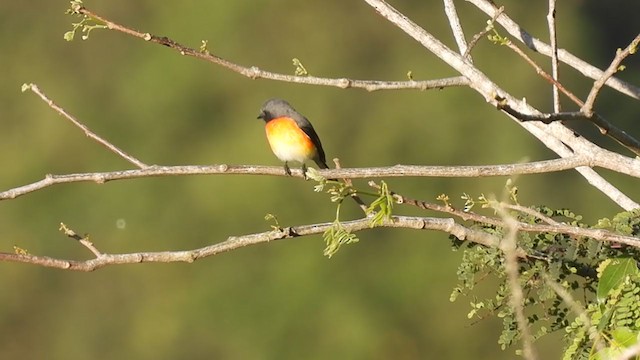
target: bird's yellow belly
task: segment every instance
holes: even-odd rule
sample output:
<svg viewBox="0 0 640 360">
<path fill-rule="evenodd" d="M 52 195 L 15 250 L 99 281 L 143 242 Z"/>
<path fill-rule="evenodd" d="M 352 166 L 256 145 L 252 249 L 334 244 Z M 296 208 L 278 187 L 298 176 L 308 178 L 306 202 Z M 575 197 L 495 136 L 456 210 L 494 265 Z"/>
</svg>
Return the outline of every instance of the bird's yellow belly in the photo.
<svg viewBox="0 0 640 360">
<path fill-rule="evenodd" d="M 293 119 L 283 117 L 271 120 L 266 124 L 265 128 L 268 141 L 273 152 L 281 161 L 296 161 L 302 163 L 315 157 L 317 151 L 315 146 L 307 134 L 301 130 Z"/>
</svg>

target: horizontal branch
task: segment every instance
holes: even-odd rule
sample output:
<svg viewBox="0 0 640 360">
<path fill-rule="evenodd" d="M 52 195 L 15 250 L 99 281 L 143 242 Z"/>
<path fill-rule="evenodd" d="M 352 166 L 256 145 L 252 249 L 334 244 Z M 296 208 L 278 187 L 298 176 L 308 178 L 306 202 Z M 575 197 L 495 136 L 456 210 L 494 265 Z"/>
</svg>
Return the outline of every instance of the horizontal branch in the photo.
<svg viewBox="0 0 640 360">
<path fill-rule="evenodd" d="M 82 6 L 74 5 L 73 11 L 101 22 L 105 24 L 108 29 L 117 31 L 151 42 L 163 45 L 177 51 L 182 55 L 198 58 L 224 67 L 243 76 L 253 79 L 260 78 L 302 84 L 328 86 L 342 88 L 357 88 L 369 91 L 411 89 L 419 90 L 440 89 L 455 86 L 468 86 L 469 82 L 465 77 L 461 76 L 438 79 L 418 81 L 413 80 L 401 81 L 361 80 L 345 78 L 326 78 L 311 76 L 297 76 L 266 71 L 255 66 L 247 67 L 232 62 L 210 53 L 205 49 L 197 50 L 183 45 L 167 37 L 162 37 L 137 31 L 104 18 Z"/>
<path fill-rule="evenodd" d="M 517 164 L 474 166 L 431 166 L 397 165 L 389 167 L 355 168 L 349 168 L 317 170 L 322 176 L 328 179 L 333 178 L 349 179 L 362 178 L 397 177 L 474 177 L 505 176 L 544 173 L 562 171 L 585 166 L 590 167 L 595 165 L 589 158 L 576 156 L 567 158 Z M 44 179 L 22 186 L 0 192 L 0 200 L 11 199 L 58 184 L 84 182 L 94 182 L 100 184 L 110 181 L 151 177 L 198 175 L 214 175 L 233 174 L 256 175 L 288 176 L 280 166 L 234 165 L 220 164 L 205 166 L 190 165 L 180 166 L 150 166 L 146 168 L 106 172 L 83 173 L 59 175 L 46 175 Z M 304 178 L 302 170 L 298 169 L 291 169 L 293 177 Z M 625 164 L 617 164 L 629 171 Z M 640 176 L 640 169 L 637 169 L 637 176 Z"/>
<path fill-rule="evenodd" d="M 17 262 L 61 269 L 87 272 L 111 265 L 150 263 L 193 262 L 197 260 L 244 247 L 284 239 L 291 239 L 303 236 L 322 234 L 334 225 L 333 223 L 316 224 L 281 228 L 270 231 L 239 236 L 232 236 L 219 243 L 191 250 L 129 253 L 123 254 L 110 254 L 98 251 L 88 240 L 69 234 L 67 229 L 64 234 L 78 240 L 87 240 L 82 244 L 91 250 L 95 257 L 87 260 L 70 260 L 29 254 L 23 249 L 14 253 L 0 252 L 0 261 Z M 498 237 L 481 230 L 468 228 L 451 218 L 416 217 L 410 216 L 393 216 L 373 225 L 370 218 L 341 222 L 341 228 L 351 233 L 367 230 L 376 227 L 399 228 L 441 231 L 450 234 L 463 241 L 469 241 L 488 247 L 499 248 L 504 251 L 505 242 Z M 640 242 L 637 238 L 620 235 L 604 230 L 583 229 L 566 225 L 545 225 L 516 222 L 513 225 L 517 231 L 561 233 L 578 236 L 589 236 L 600 240 L 625 244 L 640 248 Z M 523 249 L 515 248 L 516 255 L 521 258 L 530 257 Z M 454 215 L 462 217 L 461 211 L 455 211 Z M 446 212 L 452 212 L 452 209 L 445 207 Z M 504 226 L 504 221 L 500 221 L 499 226 Z"/>
<path fill-rule="evenodd" d="M 145 252 L 122 254 L 111 254 L 101 253 L 95 258 L 83 261 L 61 259 L 27 254 L 23 251 L 19 253 L 0 253 L 0 261 L 19 262 L 66 270 L 83 271 L 87 272 L 111 265 L 146 263 L 192 262 L 196 260 L 247 246 L 264 243 L 276 240 L 289 239 L 307 235 L 321 234 L 331 227 L 334 223 L 324 223 L 283 228 L 271 231 L 240 236 L 232 236 L 223 242 L 192 250 L 178 251 Z M 457 223 L 452 219 L 446 219 L 422 217 L 394 216 L 375 226 L 376 227 L 404 228 L 422 230 L 437 230 L 447 232 L 461 239 L 466 239 L 486 246 L 499 247 L 499 239 L 493 235 L 477 230 L 469 229 Z M 344 229 L 350 232 L 356 232 L 371 229 L 371 221 L 368 217 L 359 220 L 340 222 Z"/>
</svg>

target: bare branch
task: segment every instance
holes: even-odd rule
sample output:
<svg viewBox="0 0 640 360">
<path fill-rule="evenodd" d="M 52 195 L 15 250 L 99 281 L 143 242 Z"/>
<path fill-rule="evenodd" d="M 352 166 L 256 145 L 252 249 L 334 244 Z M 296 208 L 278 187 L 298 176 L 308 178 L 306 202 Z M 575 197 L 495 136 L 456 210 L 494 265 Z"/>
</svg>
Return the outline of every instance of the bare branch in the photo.
<svg viewBox="0 0 640 360">
<path fill-rule="evenodd" d="M 87 272 L 111 265 L 146 263 L 192 262 L 196 260 L 247 246 L 265 243 L 271 241 L 324 233 L 333 223 L 316 224 L 283 228 L 271 231 L 240 236 L 232 236 L 223 242 L 192 250 L 179 251 L 145 252 L 122 254 L 102 254 L 96 258 L 82 261 L 61 259 L 34 255 L 26 253 L 0 253 L 0 261 L 18 262 L 66 270 L 83 271 Z M 451 219 L 445 219 L 421 217 L 394 216 L 374 226 L 377 227 L 406 228 L 420 230 L 436 230 L 449 233 L 460 239 L 472 241 L 487 246 L 495 247 L 500 245 L 499 238 L 482 231 L 470 229 L 456 223 Z M 356 232 L 373 228 L 369 217 L 357 220 L 341 222 L 342 227 L 351 232 Z"/>
<path fill-rule="evenodd" d="M 317 171 L 326 178 L 340 178 L 344 179 L 367 178 L 396 177 L 475 177 L 504 176 L 545 173 L 561 171 L 583 167 L 600 166 L 636 177 L 640 177 L 640 162 L 630 159 L 620 162 L 605 158 L 594 159 L 583 156 L 576 156 L 565 158 L 517 164 L 510 164 L 475 166 L 432 166 L 398 165 L 387 167 L 331 169 Z M 233 174 L 287 176 L 281 167 L 252 165 L 235 165 L 219 164 L 206 166 L 193 165 L 177 166 L 152 166 L 142 169 L 136 169 L 105 172 L 83 173 L 56 175 L 47 174 L 44 179 L 8 190 L 0 192 L 0 201 L 11 199 L 58 184 L 84 182 L 93 182 L 100 184 L 110 181 L 151 177 L 198 175 L 216 175 Z M 293 177 L 304 178 L 301 169 L 291 169 Z"/>
<path fill-rule="evenodd" d="M 525 29 L 521 28 L 518 24 L 504 13 L 497 18 L 497 22 L 502 25 L 509 34 L 523 43 L 532 50 L 547 56 L 551 56 L 552 52 L 552 48 L 547 44 L 531 36 Z M 603 71 L 577 57 L 563 49 L 558 49 L 558 56 L 559 60 L 577 70 L 585 76 L 595 80 L 603 77 Z M 610 87 L 622 93 L 640 101 L 640 88 L 628 83 L 614 77 L 610 77 L 605 84 Z M 498 9 L 492 1 L 486 0 L 466 0 L 474 5 L 489 16 L 493 17 L 495 13 Z"/>
<path fill-rule="evenodd" d="M 120 149 L 106 140 L 102 138 L 93 132 L 85 125 L 69 114 L 62 108 L 56 104 L 41 91 L 37 85 L 33 84 L 25 84 L 23 87 L 23 91 L 30 90 L 40 97 L 48 106 L 68 120 L 83 131 L 86 136 L 102 145 L 112 152 L 116 154 L 139 168 L 146 168 L 149 166 Z"/>
<path fill-rule="evenodd" d="M 552 92 L 553 90 L 553 100 L 554 112 L 557 113 L 561 111 L 561 106 L 559 97 L 558 86 L 556 85 L 559 81 L 558 56 L 557 42 L 556 27 L 556 0 L 549 0 L 549 11 L 547 16 L 547 20 L 549 29 L 550 42 L 551 48 L 551 52 L 552 74 L 554 82 Z"/>
<path fill-rule="evenodd" d="M 182 55 L 189 56 L 204 60 L 221 66 L 246 77 L 253 79 L 260 78 L 294 83 L 337 87 L 342 88 L 360 88 L 368 91 L 410 89 L 422 90 L 439 89 L 447 87 L 468 85 L 468 80 L 461 76 L 440 79 L 417 81 L 412 80 L 403 81 L 360 80 L 344 78 L 325 78 L 310 76 L 296 76 L 271 72 L 262 70 L 255 66 L 247 67 L 226 60 L 207 51 L 196 50 L 180 44 L 167 37 L 161 37 L 146 33 L 142 33 L 122 25 L 115 23 L 96 14 L 84 7 L 79 6 L 74 9 L 77 13 L 93 18 L 105 24 L 108 29 L 117 31 L 151 42 L 166 46 L 177 51 Z"/>
<path fill-rule="evenodd" d="M 473 62 L 469 52 L 464 33 L 455 5 L 453 0 L 444 0 L 444 4 L 445 12 L 449 20 L 450 27 L 451 27 L 454 37 L 459 49 L 459 53 L 463 55 L 464 58 L 471 62 Z"/>
<path fill-rule="evenodd" d="M 594 113 L 593 108 L 597 97 L 600 91 L 608 79 L 610 79 L 614 74 L 620 70 L 620 65 L 625 58 L 637 51 L 640 44 L 640 34 L 638 34 L 625 49 L 622 50 L 618 49 L 615 57 L 609 66 L 602 75 L 602 76 L 595 81 L 593 86 L 581 111 L 590 116 Z"/>
<path fill-rule="evenodd" d="M 89 272 L 110 265 L 131 264 L 151 262 L 159 263 L 182 262 L 190 262 L 247 246 L 279 240 L 324 233 L 333 223 L 318 224 L 281 228 L 271 231 L 240 236 L 232 236 L 223 242 L 192 250 L 130 253 L 124 254 L 108 254 L 99 252 L 95 247 L 92 251 L 96 257 L 88 260 L 69 260 L 28 254 L 25 250 L 14 253 L 0 253 L 0 261 L 19 262 L 60 269 Z M 473 242 L 485 246 L 503 249 L 505 243 L 495 236 L 480 230 L 471 229 L 457 223 L 451 218 L 414 217 L 408 216 L 392 216 L 373 227 L 384 227 L 442 231 L 453 235 L 459 239 Z M 565 225 L 558 226 L 516 223 L 515 227 L 520 231 L 537 232 L 549 232 L 591 237 L 596 239 L 640 247 L 640 243 L 636 238 L 615 234 L 605 230 L 584 229 Z M 421 202 L 419 207 L 453 214 L 463 219 L 505 225 L 502 220 L 464 212 L 449 207 Z M 351 232 L 356 232 L 372 228 L 371 219 L 364 218 L 357 220 L 341 222 L 342 227 Z M 516 249 L 517 256 L 523 258 L 530 257 L 521 249 Z M 66 235 L 75 238 L 85 239 L 88 237 L 79 237 L 74 231 Z M 405 203 L 410 204 L 409 198 L 402 197 Z"/>
</svg>

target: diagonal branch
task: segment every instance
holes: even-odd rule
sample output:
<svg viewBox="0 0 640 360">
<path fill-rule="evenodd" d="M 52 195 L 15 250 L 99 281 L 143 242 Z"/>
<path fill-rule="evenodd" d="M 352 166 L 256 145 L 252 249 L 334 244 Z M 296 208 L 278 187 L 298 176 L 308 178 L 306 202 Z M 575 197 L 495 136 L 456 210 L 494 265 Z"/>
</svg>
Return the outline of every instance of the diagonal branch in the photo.
<svg viewBox="0 0 640 360">
<path fill-rule="evenodd" d="M 620 65 L 625 58 L 637 51 L 640 44 L 640 34 L 638 34 L 625 49 L 622 50 L 618 49 L 615 57 L 609 66 L 602 75 L 602 76 L 595 81 L 593 86 L 581 111 L 590 116 L 594 113 L 593 109 L 597 96 L 608 79 L 610 79 L 614 74 L 620 70 Z"/>
<path fill-rule="evenodd" d="M 259 78 L 303 84 L 329 86 L 341 88 L 358 88 L 370 91 L 384 90 L 415 89 L 419 90 L 440 89 L 447 87 L 468 85 L 468 80 L 461 76 L 440 79 L 419 81 L 395 81 L 361 80 L 342 78 L 325 78 L 310 76 L 296 76 L 265 71 L 254 66 L 246 67 L 232 62 L 215 55 L 205 50 L 196 50 L 180 44 L 166 37 L 161 37 L 146 33 L 142 33 L 122 25 L 115 23 L 96 14 L 84 7 L 76 4 L 73 8 L 74 12 L 94 19 L 105 24 L 108 29 L 117 31 L 151 42 L 166 46 L 177 51 L 182 55 L 189 56 L 204 60 L 221 66 L 246 77 L 253 79 Z"/>
<path fill-rule="evenodd" d="M 554 93 L 554 102 L 555 103 L 556 94 L 559 90 L 568 97 L 575 103 L 582 107 L 583 102 L 574 94 L 563 86 L 557 79 L 557 74 L 553 75 L 554 76 L 550 75 L 545 71 L 530 57 L 526 54 L 516 45 L 512 41 L 507 41 L 504 45 L 508 47 L 521 57 L 530 65 L 535 69 L 537 74 L 547 81 L 553 85 Z M 560 111 L 556 110 L 556 106 L 554 105 L 554 112 L 556 113 Z"/>
<path fill-rule="evenodd" d="M 480 32 L 474 35 L 474 36 L 470 42 L 468 47 L 466 51 L 462 56 L 466 57 L 476 45 L 481 38 L 482 38 L 494 29 L 494 24 L 497 18 L 504 10 L 504 6 L 502 6 L 487 23 L 487 26 Z"/>
<path fill-rule="evenodd" d="M 40 97 L 50 107 L 83 131 L 88 138 L 92 139 L 139 168 L 146 168 L 149 166 L 120 149 L 106 140 L 102 138 L 90 130 L 87 126 L 83 124 L 74 117 L 66 112 L 65 110 L 56 104 L 41 91 L 37 85 L 33 84 L 25 84 L 22 88 L 23 91 L 30 90 Z"/>
<path fill-rule="evenodd" d="M 449 23 L 459 50 L 459 53 L 463 55 L 464 58 L 471 62 L 473 61 L 469 53 L 469 48 L 470 48 L 467 44 L 460 20 L 453 0 L 444 0 L 444 6 L 445 12 L 449 20 Z"/>
<path fill-rule="evenodd" d="M 523 43 L 532 50 L 547 56 L 551 56 L 552 52 L 551 46 L 532 36 L 504 13 L 497 17 L 497 21 L 509 34 Z M 585 76 L 595 80 L 603 77 L 603 71 L 577 57 L 564 49 L 558 49 L 558 59 L 581 73 Z M 610 87 L 622 93 L 640 101 L 640 88 L 614 77 L 610 77 L 605 84 Z M 490 0 L 466 0 L 474 5 L 491 17 L 493 17 L 498 9 L 496 5 Z"/>
</svg>

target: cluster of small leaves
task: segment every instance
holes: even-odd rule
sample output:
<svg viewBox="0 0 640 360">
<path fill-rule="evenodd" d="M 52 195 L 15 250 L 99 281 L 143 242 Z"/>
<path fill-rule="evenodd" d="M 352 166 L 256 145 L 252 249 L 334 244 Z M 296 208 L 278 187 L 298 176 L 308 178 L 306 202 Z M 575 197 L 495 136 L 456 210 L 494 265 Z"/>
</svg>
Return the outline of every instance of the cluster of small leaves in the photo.
<svg viewBox="0 0 640 360">
<path fill-rule="evenodd" d="M 395 201 L 391 193 L 388 188 L 386 182 L 382 181 L 379 191 L 378 196 L 370 205 L 366 210 L 367 215 L 371 217 L 371 228 L 381 224 L 385 220 L 390 218 L 392 213 L 393 205 Z"/>
<path fill-rule="evenodd" d="M 518 247 L 530 255 L 519 262 L 519 283 L 525 295 L 522 305 L 536 339 L 554 331 L 562 330 L 567 333 L 567 353 L 581 359 L 581 354 L 594 355 L 594 332 L 584 327 L 584 318 L 576 314 L 574 304 L 569 303 L 552 289 L 545 278 L 562 286 L 574 299 L 578 298 L 586 305 L 589 322 L 606 342 L 605 349 L 611 349 L 621 342 L 622 334 L 632 333 L 637 335 L 640 328 L 640 276 L 634 277 L 628 274 L 624 283 L 619 282 L 620 277 L 606 276 L 598 277 L 598 268 L 616 258 L 640 259 L 640 253 L 636 247 L 611 245 L 591 238 L 577 238 L 566 234 L 550 233 L 530 233 L 520 232 L 517 236 Z M 469 318 L 483 319 L 495 315 L 503 320 L 503 330 L 498 340 L 499 345 L 504 349 L 518 342 L 521 337 L 513 310 L 510 306 L 508 280 L 504 270 L 504 255 L 500 250 L 462 241 L 453 237 L 453 249 L 463 251 L 462 260 L 457 272 L 458 284 L 453 290 L 450 300 L 454 301 L 462 294 L 472 298 Z M 523 223 L 534 224 L 552 221 L 578 227 L 590 227 L 582 221 L 582 217 L 567 209 L 554 209 L 544 206 L 537 206 L 526 212 L 515 210 L 508 211 L 508 215 Z M 640 235 L 640 209 L 618 214 L 611 219 L 601 219 L 593 228 L 600 228 L 631 236 Z M 501 204 L 482 195 L 475 199 L 465 193 L 462 197 L 466 211 L 479 204 L 484 208 L 495 208 Z M 493 297 L 478 299 L 473 294 L 474 288 L 486 279 L 491 284 L 498 280 L 497 291 Z M 505 236 L 506 229 L 491 224 L 473 223 L 472 227 L 502 238 Z M 507 194 L 511 201 L 517 204 L 517 188 L 508 185 Z M 635 260 L 629 266 L 637 272 Z M 601 299 L 596 304 L 594 299 Z M 618 279 L 611 284 L 613 278 Z"/>
<path fill-rule="evenodd" d="M 493 25 L 492 23 L 487 25 L 488 30 L 490 26 L 490 28 L 491 34 L 487 35 L 488 40 L 498 45 L 506 45 L 511 42 L 510 41 L 507 37 L 500 35 Z"/>
<path fill-rule="evenodd" d="M 209 55 L 210 53 L 208 49 L 208 40 L 201 40 L 201 44 L 199 48 L 199 52 L 203 54 Z"/>
<path fill-rule="evenodd" d="M 330 258 L 339 250 L 342 245 L 354 243 L 359 241 L 356 235 L 352 233 L 344 227 L 340 221 L 340 211 L 343 200 L 355 194 L 356 190 L 351 186 L 343 182 L 324 178 L 315 168 L 309 168 L 305 176 L 319 183 L 314 186 L 314 191 L 319 192 L 323 191 L 329 194 L 332 202 L 337 203 L 335 219 L 331 227 L 324 232 L 323 237 L 326 244 L 324 251 L 324 255 Z"/>
<path fill-rule="evenodd" d="M 611 219 L 606 218 L 600 219 L 594 227 L 596 228 L 609 230 L 626 235 L 636 236 L 640 234 L 640 209 L 635 209 L 628 212 L 624 212 L 617 214 Z"/>
<path fill-rule="evenodd" d="M 309 76 L 310 74 L 302 63 L 298 58 L 294 58 L 293 57 L 292 62 L 295 68 L 294 74 L 297 76 Z"/>
<path fill-rule="evenodd" d="M 324 251 L 324 255 L 330 258 L 339 250 L 342 245 L 354 243 L 359 241 L 356 235 L 352 233 L 344 227 L 337 218 L 332 225 L 324 232 L 323 237 L 326 243 L 326 246 Z"/>
<path fill-rule="evenodd" d="M 377 196 L 366 209 L 366 213 L 370 220 L 369 225 L 372 228 L 380 225 L 391 217 L 394 204 L 396 200 L 385 182 L 382 181 L 376 193 L 371 193 L 358 191 L 351 185 L 341 181 L 324 179 L 315 169 L 309 169 L 308 175 L 310 178 L 319 182 L 314 188 L 316 192 L 324 191 L 330 195 L 331 201 L 337 203 L 336 213 L 336 217 L 332 225 L 324 234 L 324 239 L 326 243 L 326 247 L 324 251 L 325 256 L 331 257 L 345 244 L 355 243 L 359 240 L 355 235 L 344 228 L 340 221 L 340 211 L 343 200 L 356 194 L 361 195 Z"/>
<path fill-rule="evenodd" d="M 91 31 L 95 29 L 105 29 L 108 27 L 103 23 L 98 21 L 88 16 L 80 15 L 78 11 L 83 5 L 82 0 L 74 0 L 70 2 L 70 8 L 65 12 L 68 14 L 75 15 L 79 15 L 81 18 L 80 22 L 76 23 L 72 23 L 73 29 L 65 33 L 63 37 L 67 41 L 72 41 L 74 38 L 77 31 L 79 30 L 83 33 L 82 37 L 83 41 L 88 39 Z"/>
</svg>

